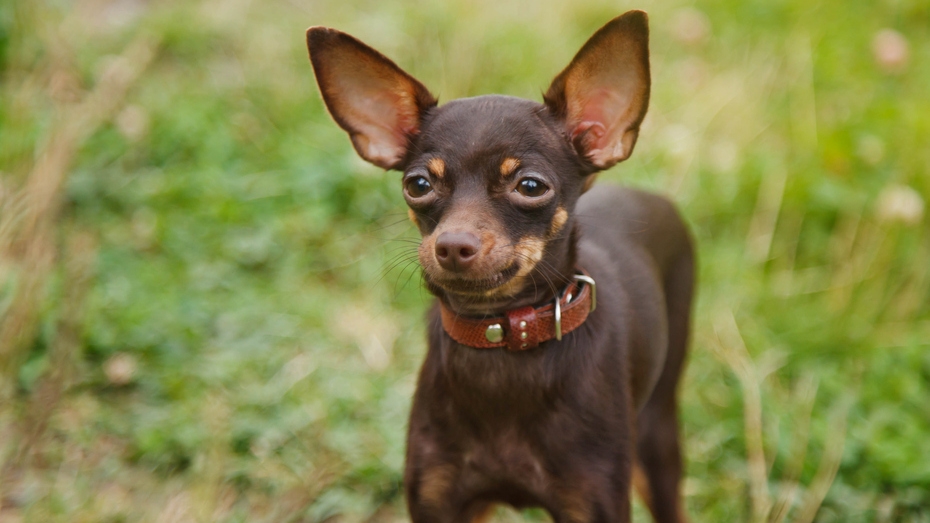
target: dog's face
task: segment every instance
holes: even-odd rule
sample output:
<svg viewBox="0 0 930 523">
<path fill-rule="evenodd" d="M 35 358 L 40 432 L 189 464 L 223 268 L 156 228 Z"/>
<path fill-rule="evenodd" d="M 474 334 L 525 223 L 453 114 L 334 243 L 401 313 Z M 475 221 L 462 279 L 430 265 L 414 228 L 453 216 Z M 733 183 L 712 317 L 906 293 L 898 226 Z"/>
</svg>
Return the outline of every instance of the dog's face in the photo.
<svg viewBox="0 0 930 523">
<path fill-rule="evenodd" d="M 648 32 L 645 13 L 630 12 L 609 22 L 589 40 L 566 69 L 554 79 L 543 104 L 505 96 L 487 96 L 453 101 L 440 107 L 425 87 L 382 55 L 348 35 L 327 28 L 311 28 L 307 34 L 311 60 L 327 107 L 364 159 L 385 168 L 401 170 L 403 191 L 412 219 L 424 237 L 418 254 L 428 288 L 463 312 L 482 313 L 536 302 L 561 288 L 574 265 L 572 214 L 575 202 L 593 179 L 592 174 L 630 156 L 649 100 Z"/>
<path fill-rule="evenodd" d="M 404 168 L 403 191 L 413 220 L 423 235 L 419 256 L 427 285 L 434 291 L 480 307 L 492 307 L 498 302 L 505 303 L 532 287 L 543 287 L 560 276 L 557 272 L 565 262 L 566 248 L 559 249 L 567 240 L 569 210 L 580 193 L 584 179 L 577 156 L 563 136 L 557 121 L 542 105 L 514 98 L 490 96 L 455 101 L 438 108 L 424 120 L 421 132 L 414 140 L 414 152 Z"/>
</svg>

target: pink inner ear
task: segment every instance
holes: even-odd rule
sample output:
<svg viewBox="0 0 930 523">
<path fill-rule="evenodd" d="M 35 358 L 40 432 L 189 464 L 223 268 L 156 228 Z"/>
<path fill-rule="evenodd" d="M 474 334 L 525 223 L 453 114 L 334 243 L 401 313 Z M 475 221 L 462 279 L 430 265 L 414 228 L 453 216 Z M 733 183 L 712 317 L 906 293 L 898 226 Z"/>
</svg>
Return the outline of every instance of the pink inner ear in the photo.
<svg viewBox="0 0 930 523">
<path fill-rule="evenodd" d="M 605 169 L 628 158 L 634 147 L 640 126 L 648 105 L 650 86 L 648 55 L 648 21 L 644 12 L 631 11 L 609 22 L 590 38 L 567 67 L 553 81 L 545 96 L 546 103 L 554 114 L 561 116 L 578 154 L 599 169 Z"/>
<path fill-rule="evenodd" d="M 604 136 L 608 130 L 605 122 L 611 121 L 605 115 L 610 92 L 604 89 L 587 91 L 579 98 L 585 101 L 581 107 L 572 107 L 571 121 L 578 122 L 572 132 L 573 141 L 578 135 L 587 131 L 585 141 L 593 141 Z"/>
<path fill-rule="evenodd" d="M 603 88 L 591 88 L 573 98 L 578 101 L 578 106 L 569 108 L 570 121 L 577 122 L 572 129 L 571 138 L 575 143 L 580 138 L 580 143 L 588 159 L 598 166 L 606 166 L 629 155 L 629 151 L 625 150 L 629 145 L 623 136 L 635 115 L 631 115 L 631 97 L 615 89 Z"/>
<path fill-rule="evenodd" d="M 388 89 L 363 89 L 353 89 L 345 95 L 345 105 L 350 108 L 346 115 L 346 119 L 355 129 L 353 140 L 363 157 L 379 165 L 392 165 L 400 161 L 405 153 L 408 137 L 417 131 L 418 117 L 412 94 Z"/>
<path fill-rule="evenodd" d="M 386 169 L 397 168 L 406 154 L 410 136 L 417 133 L 422 111 L 436 105 L 436 100 L 425 87 L 387 58 L 353 37 L 332 29 L 313 27 L 307 31 L 307 41 L 311 59 L 326 106 L 338 124 L 348 132 L 357 151 L 364 159 Z"/>
</svg>

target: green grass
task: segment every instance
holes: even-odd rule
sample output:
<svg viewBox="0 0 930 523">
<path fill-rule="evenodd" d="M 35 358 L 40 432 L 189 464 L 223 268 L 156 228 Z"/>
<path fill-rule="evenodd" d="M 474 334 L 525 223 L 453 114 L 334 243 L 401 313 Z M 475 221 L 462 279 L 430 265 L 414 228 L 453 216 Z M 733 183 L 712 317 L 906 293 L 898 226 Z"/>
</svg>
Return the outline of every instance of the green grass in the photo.
<svg viewBox="0 0 930 523">
<path fill-rule="evenodd" d="M 633 158 L 602 176 L 598 183 L 624 183 L 668 194 L 679 204 L 699 243 L 700 283 L 690 363 L 681 394 L 688 463 L 685 493 L 693 521 L 750 521 L 783 497 L 795 522 L 826 493 L 816 521 L 930 521 L 930 262 L 930 229 L 926 212 L 907 212 L 907 200 L 930 201 L 930 4 L 923 0 L 884 2 L 717 0 L 638 5 L 609 2 L 436 2 L 413 7 L 404 2 L 270 1 L 65 2 L 20 0 L 0 5 L 0 323 L 29 308 L 20 338 L 0 341 L 3 375 L 0 420 L 0 521 L 391 521 L 405 518 L 401 486 L 404 429 L 416 371 L 425 351 L 422 316 L 429 299 L 406 257 L 412 250 L 398 176 L 363 164 L 321 104 L 304 47 L 304 28 L 329 24 L 357 36 L 396 60 L 445 100 L 494 92 L 536 99 L 594 30 L 629 7 L 650 12 L 653 88 L 650 112 Z M 105 65 L 140 36 L 154 43 L 155 54 L 114 112 L 80 141 L 44 239 L 57 256 L 45 273 L 12 241 L 24 212 L 20 196 L 50 138 L 101 80 Z M 893 72 L 873 57 L 873 38 L 886 27 L 900 32 L 909 44 L 909 64 Z M 38 282 L 33 302 L 16 297 L 32 274 Z"/>
</svg>

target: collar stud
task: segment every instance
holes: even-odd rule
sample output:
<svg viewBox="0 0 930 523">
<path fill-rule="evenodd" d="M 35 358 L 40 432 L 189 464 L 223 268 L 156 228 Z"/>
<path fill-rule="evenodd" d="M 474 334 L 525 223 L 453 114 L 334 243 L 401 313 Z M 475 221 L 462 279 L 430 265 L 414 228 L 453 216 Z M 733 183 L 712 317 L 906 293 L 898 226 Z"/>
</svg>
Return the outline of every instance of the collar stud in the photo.
<svg viewBox="0 0 930 523">
<path fill-rule="evenodd" d="M 503 327 L 499 324 L 493 324 L 488 326 L 485 332 L 485 336 L 488 341 L 494 343 L 502 342 L 504 335 Z"/>
</svg>

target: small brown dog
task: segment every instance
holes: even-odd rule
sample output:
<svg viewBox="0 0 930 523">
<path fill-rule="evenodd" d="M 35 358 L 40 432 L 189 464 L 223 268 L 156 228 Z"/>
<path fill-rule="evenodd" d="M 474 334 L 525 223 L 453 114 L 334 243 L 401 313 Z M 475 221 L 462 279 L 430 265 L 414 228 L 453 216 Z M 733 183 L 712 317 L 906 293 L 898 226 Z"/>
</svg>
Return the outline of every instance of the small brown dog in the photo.
<svg viewBox="0 0 930 523">
<path fill-rule="evenodd" d="M 630 520 L 630 486 L 635 483 L 657 522 L 685 522 L 679 489 L 682 467 L 676 411 L 676 390 L 686 353 L 694 274 L 693 246 L 684 223 L 668 200 L 642 192 L 609 187 L 589 191 L 596 173 L 630 157 L 647 108 L 650 89 L 647 16 L 634 10 L 609 22 L 592 37 L 553 82 L 541 103 L 504 96 L 484 96 L 453 101 L 440 107 L 426 88 L 387 58 L 349 35 L 317 26 L 306 32 L 311 61 L 326 105 L 364 160 L 403 172 L 403 189 L 412 219 L 424 237 L 418 251 L 427 288 L 438 297 L 429 315 L 429 350 L 421 370 L 409 425 L 405 483 L 409 512 L 414 522 L 462 522 L 477 519 L 499 502 L 518 507 L 544 507 L 556 522 L 617 522 Z"/>
</svg>

